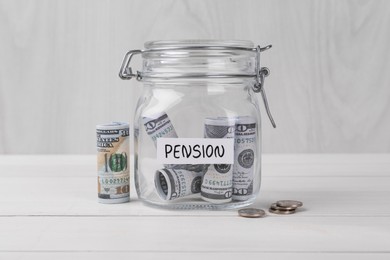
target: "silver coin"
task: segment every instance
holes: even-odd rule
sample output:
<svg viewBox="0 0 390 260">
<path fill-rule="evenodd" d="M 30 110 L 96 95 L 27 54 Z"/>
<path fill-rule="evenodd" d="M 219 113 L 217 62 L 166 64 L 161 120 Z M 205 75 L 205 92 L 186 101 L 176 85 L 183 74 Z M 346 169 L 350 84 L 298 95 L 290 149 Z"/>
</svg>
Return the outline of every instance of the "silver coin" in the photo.
<svg viewBox="0 0 390 260">
<path fill-rule="evenodd" d="M 264 210 L 255 208 L 247 208 L 243 209 L 240 209 L 238 212 L 239 216 L 249 218 L 260 218 L 265 216 L 266 214 Z"/>
<path fill-rule="evenodd" d="M 273 209 L 271 206 L 269 209 L 269 212 L 276 214 L 282 215 L 293 214 L 295 213 L 295 209 L 289 210 L 283 210 Z"/>
<path fill-rule="evenodd" d="M 302 207 L 303 205 L 303 203 L 299 201 L 293 200 L 280 200 L 276 202 L 277 206 L 285 208 L 295 208 Z"/>
<path fill-rule="evenodd" d="M 276 204 L 278 203 L 274 203 L 269 207 L 272 208 L 274 210 L 294 210 L 298 208 L 296 207 L 282 207 L 278 205 Z"/>
</svg>

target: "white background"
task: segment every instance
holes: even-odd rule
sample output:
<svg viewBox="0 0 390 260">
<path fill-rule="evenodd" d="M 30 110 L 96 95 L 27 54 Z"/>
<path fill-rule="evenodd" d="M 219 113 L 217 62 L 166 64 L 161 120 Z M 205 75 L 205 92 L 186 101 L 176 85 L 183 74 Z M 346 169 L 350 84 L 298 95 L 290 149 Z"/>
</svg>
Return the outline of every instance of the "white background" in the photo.
<svg viewBox="0 0 390 260">
<path fill-rule="evenodd" d="M 7 154 L 95 153 L 95 124 L 116 120 L 132 122 L 136 101 L 143 86 L 137 81 L 121 81 L 117 75 L 124 54 L 130 49 L 142 49 L 144 41 L 160 39 L 246 39 L 262 45 L 273 44 L 273 49 L 263 55 L 263 64 L 271 69 L 271 76 L 267 78 L 266 88 L 271 108 L 278 127 L 274 131 L 263 112 L 263 152 L 274 153 L 315 153 L 320 152 L 335 153 L 390 152 L 390 1 L 317 1 L 307 0 L 265 1 L 201 0 L 181 1 L 159 0 L 110 1 L 94 0 L 52 0 L 28 1 L 0 0 L 0 153 Z"/>
</svg>

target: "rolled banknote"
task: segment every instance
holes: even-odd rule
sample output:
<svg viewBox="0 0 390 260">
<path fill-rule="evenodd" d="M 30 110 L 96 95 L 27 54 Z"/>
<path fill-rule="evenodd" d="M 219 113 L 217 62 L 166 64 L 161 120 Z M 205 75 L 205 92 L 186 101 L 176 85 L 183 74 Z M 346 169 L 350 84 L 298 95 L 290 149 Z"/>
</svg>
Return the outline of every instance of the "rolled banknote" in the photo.
<svg viewBox="0 0 390 260">
<path fill-rule="evenodd" d="M 147 133 L 151 138 L 155 146 L 157 146 L 157 138 L 178 138 L 176 131 L 168 116 L 165 112 L 161 112 L 156 114 L 142 117 L 142 120 Z M 164 166 L 165 168 L 182 169 L 186 169 L 192 171 L 202 172 L 205 170 L 205 166 L 203 165 L 177 164 L 165 164 Z"/>
<path fill-rule="evenodd" d="M 155 147 L 157 144 L 157 139 L 160 138 L 176 138 L 178 137 L 174 127 L 173 126 L 168 116 L 165 112 L 160 112 L 162 113 L 155 114 L 151 116 L 146 116 L 142 117 L 142 120 L 147 133 L 151 138 L 154 143 Z"/>
<path fill-rule="evenodd" d="M 164 200 L 172 200 L 195 194 L 200 192 L 201 182 L 203 173 L 201 172 L 190 171 L 183 169 L 169 169 L 165 168 L 160 170 L 156 171 L 155 178 L 155 185 L 158 195 Z"/>
<path fill-rule="evenodd" d="M 203 173 L 208 170 L 209 165 L 203 164 L 171 164 L 169 165 L 165 165 L 166 168 L 177 169 L 184 169 L 190 171 L 198 172 Z"/>
<path fill-rule="evenodd" d="M 102 203 L 120 203 L 129 201 L 129 194 L 130 188 L 129 183 L 130 179 L 129 174 L 128 160 L 129 148 L 129 123 L 114 122 L 112 123 L 96 125 L 97 139 L 97 161 L 98 183 L 98 201 Z"/>
<path fill-rule="evenodd" d="M 233 165 L 229 164 L 214 164 L 209 166 L 203 177 L 201 188 L 201 197 L 205 200 L 216 204 L 230 202 L 232 199 L 232 189 L 233 169 Z M 230 118 L 205 118 L 205 130 L 204 134 L 205 138 L 234 138 L 235 130 L 235 120 Z"/>
<path fill-rule="evenodd" d="M 256 122 L 255 118 L 247 116 L 242 117 L 236 117 L 235 138 L 235 159 L 233 169 L 233 193 L 232 197 L 234 201 L 235 200 L 243 201 L 248 199 L 252 196 L 253 192 L 253 187 L 254 165 L 256 154 Z"/>
<path fill-rule="evenodd" d="M 154 143 L 155 146 L 157 146 L 157 139 L 160 138 L 176 138 L 178 137 L 175 129 L 170 120 L 168 116 L 165 112 L 162 112 L 155 114 L 141 117 L 146 131 Z M 165 168 L 171 168 L 176 165 L 167 164 L 163 166 L 167 167 Z"/>
</svg>

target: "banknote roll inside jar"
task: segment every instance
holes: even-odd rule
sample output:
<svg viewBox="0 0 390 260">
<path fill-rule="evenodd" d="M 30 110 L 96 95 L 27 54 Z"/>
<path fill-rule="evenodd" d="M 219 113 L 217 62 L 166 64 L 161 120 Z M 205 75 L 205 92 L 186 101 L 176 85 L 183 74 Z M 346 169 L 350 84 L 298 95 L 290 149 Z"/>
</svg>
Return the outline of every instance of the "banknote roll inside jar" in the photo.
<svg viewBox="0 0 390 260">
<path fill-rule="evenodd" d="M 248 206 L 256 200 L 259 193 L 261 180 L 261 129 L 259 100 L 263 100 L 265 111 L 274 127 L 275 123 L 272 118 L 265 93 L 264 82 L 269 73 L 268 68 L 262 66 L 260 56 L 272 46 L 256 46 L 249 41 L 182 40 L 184 41 L 156 41 L 146 42 L 143 50 L 131 50 L 125 56 L 119 74 L 122 79 L 135 79 L 143 83 L 143 91 L 139 98 L 134 120 L 134 167 L 135 185 L 139 198 L 146 204 L 163 208 L 176 209 L 232 209 Z M 142 69 L 132 69 L 132 58 L 137 55 L 142 58 Z"/>
</svg>

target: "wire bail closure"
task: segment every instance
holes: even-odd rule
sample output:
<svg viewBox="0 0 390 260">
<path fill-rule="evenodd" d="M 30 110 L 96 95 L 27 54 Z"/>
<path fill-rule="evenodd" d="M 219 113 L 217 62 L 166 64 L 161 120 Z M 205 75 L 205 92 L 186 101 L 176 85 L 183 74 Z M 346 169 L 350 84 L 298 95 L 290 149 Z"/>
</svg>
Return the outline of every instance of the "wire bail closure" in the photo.
<svg viewBox="0 0 390 260">
<path fill-rule="evenodd" d="M 136 54 L 141 54 L 142 52 L 142 50 L 132 50 L 128 52 L 125 55 L 120 69 L 119 76 L 122 80 L 129 80 L 133 78 L 133 77 L 137 77 L 137 80 L 141 80 L 140 72 L 137 71 L 137 75 L 132 72 L 132 67 L 131 69 L 130 64 L 132 57 Z"/>
<path fill-rule="evenodd" d="M 142 73 L 139 71 L 133 73 L 130 63 L 134 55 L 148 52 L 168 50 L 197 50 L 201 49 L 210 50 L 219 50 L 223 49 L 252 51 L 256 52 L 256 75 L 252 75 L 256 78 L 256 82 L 252 88 L 255 93 L 261 93 L 266 112 L 271 123 L 274 128 L 276 128 L 275 122 L 271 114 L 265 91 L 264 86 L 264 82 L 265 78 L 270 74 L 270 70 L 266 67 L 261 67 L 260 58 L 261 51 L 262 52 L 272 48 L 271 44 L 261 48 L 259 44 L 256 48 L 227 47 L 196 46 L 191 47 L 179 48 L 154 49 L 148 50 L 134 50 L 128 51 L 124 57 L 119 73 L 119 77 L 123 80 L 129 80 L 135 77 L 139 81 L 143 80 Z M 204 75 L 204 77 L 217 78 L 234 77 L 238 75 Z M 195 75 L 188 75 L 189 78 Z M 182 77 L 188 77 L 185 75 Z"/>
<path fill-rule="evenodd" d="M 266 112 L 271 123 L 274 128 L 276 128 L 276 124 L 272 116 L 267 99 L 264 87 L 265 76 L 266 77 L 270 74 L 270 70 L 266 67 L 261 67 L 260 58 L 261 52 L 269 49 L 272 48 L 272 45 L 269 45 L 263 48 L 262 48 L 258 45 L 256 49 L 257 53 L 256 62 L 256 82 L 254 86 L 253 87 L 253 91 L 257 93 L 261 92 L 261 94 L 266 111 Z"/>
</svg>

